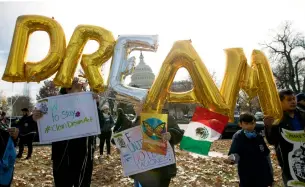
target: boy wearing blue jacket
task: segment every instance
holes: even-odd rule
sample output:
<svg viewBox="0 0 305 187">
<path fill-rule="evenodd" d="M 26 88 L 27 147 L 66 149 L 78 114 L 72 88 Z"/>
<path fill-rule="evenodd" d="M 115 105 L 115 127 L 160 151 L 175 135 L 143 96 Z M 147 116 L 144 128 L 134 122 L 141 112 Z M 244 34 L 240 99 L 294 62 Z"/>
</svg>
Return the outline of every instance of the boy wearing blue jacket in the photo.
<svg viewBox="0 0 305 187">
<path fill-rule="evenodd" d="M 226 163 L 231 164 L 237 163 L 238 167 L 238 173 L 240 180 L 240 187 L 265 187 L 272 186 L 273 180 L 273 174 L 272 167 L 270 161 L 270 151 L 267 146 L 262 136 L 256 133 L 254 129 L 255 129 L 256 120 L 253 114 L 249 113 L 244 113 L 240 115 L 240 122 L 239 124 L 242 129 L 235 133 L 232 140 L 232 144 L 228 154 L 229 156 L 225 161 Z"/>
</svg>

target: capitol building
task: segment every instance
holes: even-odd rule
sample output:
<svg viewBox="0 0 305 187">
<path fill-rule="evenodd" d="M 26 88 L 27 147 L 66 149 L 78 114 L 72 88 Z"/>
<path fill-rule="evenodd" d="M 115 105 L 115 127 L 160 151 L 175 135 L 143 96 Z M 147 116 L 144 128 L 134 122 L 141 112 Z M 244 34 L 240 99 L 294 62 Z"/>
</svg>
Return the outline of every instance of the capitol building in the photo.
<svg viewBox="0 0 305 187">
<path fill-rule="evenodd" d="M 152 70 L 149 65 L 147 65 L 144 61 L 144 57 L 141 51 L 140 57 L 140 61 L 138 65 L 136 66 L 134 71 L 131 77 L 131 81 L 129 85 L 130 86 L 137 87 L 145 89 L 149 89 L 153 83 L 155 76 Z"/>
</svg>

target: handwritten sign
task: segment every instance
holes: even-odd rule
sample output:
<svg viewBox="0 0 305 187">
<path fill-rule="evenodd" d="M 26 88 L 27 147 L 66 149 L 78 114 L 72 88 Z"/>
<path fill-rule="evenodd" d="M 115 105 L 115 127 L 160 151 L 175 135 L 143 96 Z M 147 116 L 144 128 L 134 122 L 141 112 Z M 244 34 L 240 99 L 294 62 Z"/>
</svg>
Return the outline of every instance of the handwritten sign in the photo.
<svg viewBox="0 0 305 187">
<path fill-rule="evenodd" d="M 100 134 L 100 127 L 98 119 L 97 107 L 96 103 L 93 99 L 91 92 L 83 92 L 77 93 L 51 97 L 44 99 L 38 101 L 36 108 L 40 110 L 44 113 L 43 117 L 38 121 L 38 127 L 40 139 L 40 143 L 47 143 L 78 138 L 90 136 Z"/>
<path fill-rule="evenodd" d="M 281 135 L 287 142 L 293 145 L 293 149 L 288 154 L 288 160 L 290 172 L 292 179 L 287 182 L 287 186 L 291 186 L 295 187 L 300 186 L 305 186 L 305 160 L 304 162 L 305 154 L 305 135 L 304 130 L 296 131 L 291 131 L 284 129 L 282 129 Z"/>
<path fill-rule="evenodd" d="M 159 168 L 164 166 L 173 164 L 175 163 L 175 159 L 172 147 L 168 142 L 166 155 L 162 155 L 155 153 L 149 152 L 142 150 L 142 146 L 143 142 L 141 126 L 137 126 L 118 133 L 113 136 L 116 145 L 120 150 L 121 164 L 122 162 L 124 176 L 128 176 L 147 171 L 152 169 Z"/>
</svg>

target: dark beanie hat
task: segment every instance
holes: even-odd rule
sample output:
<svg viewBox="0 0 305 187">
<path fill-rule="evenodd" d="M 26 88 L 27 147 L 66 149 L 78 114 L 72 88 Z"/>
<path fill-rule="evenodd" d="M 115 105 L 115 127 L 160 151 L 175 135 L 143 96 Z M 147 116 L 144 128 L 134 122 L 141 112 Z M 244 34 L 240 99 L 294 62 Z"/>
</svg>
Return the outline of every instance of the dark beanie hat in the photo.
<svg viewBox="0 0 305 187">
<path fill-rule="evenodd" d="M 62 95 L 67 94 L 67 92 L 66 88 L 60 88 L 59 94 Z"/>
<path fill-rule="evenodd" d="M 303 100 L 305 101 L 305 94 L 304 93 L 301 93 L 297 94 L 296 98 L 297 96 L 297 102 L 299 102 Z"/>
</svg>

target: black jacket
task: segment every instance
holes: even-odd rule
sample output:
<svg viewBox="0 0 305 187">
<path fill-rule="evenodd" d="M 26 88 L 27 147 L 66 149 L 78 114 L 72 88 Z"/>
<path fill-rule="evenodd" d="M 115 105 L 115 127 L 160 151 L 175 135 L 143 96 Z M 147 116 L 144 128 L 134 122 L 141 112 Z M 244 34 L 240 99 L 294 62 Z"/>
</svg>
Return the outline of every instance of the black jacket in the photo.
<svg viewBox="0 0 305 187">
<path fill-rule="evenodd" d="M 168 116 L 168 122 L 167 131 L 170 132 L 171 136 L 171 138 L 169 142 L 170 143 L 174 153 L 175 153 L 175 145 L 177 145 L 182 139 L 184 132 L 184 130 L 180 129 L 180 128 L 177 123 L 173 116 L 169 115 Z M 165 178 L 171 178 L 176 176 L 177 170 L 176 163 L 171 165 L 170 165 L 159 168 L 154 169 L 143 173 L 137 174 L 135 175 L 140 175 L 147 176 L 147 173 L 152 172 L 152 174 L 155 172 L 159 173 L 160 175 L 161 176 Z M 140 125 L 140 117 L 137 117 L 136 121 L 134 122 L 134 126 Z M 136 176 L 130 176 L 133 178 Z"/>
<path fill-rule="evenodd" d="M 28 116 L 23 116 L 17 123 L 17 128 L 19 128 L 20 134 L 20 136 L 24 136 L 31 133 L 36 133 L 38 128 L 37 125 L 37 123 L 33 120 L 32 115 Z"/>
<path fill-rule="evenodd" d="M 305 106 L 299 103 L 298 102 L 297 108 L 299 112 L 304 113 L 305 113 Z"/>
<path fill-rule="evenodd" d="M 98 114 L 99 118 L 100 128 L 101 132 L 110 132 L 112 127 L 114 126 L 114 122 L 113 118 L 109 113 L 109 121 L 106 121 L 105 116 L 104 118 L 103 112 L 98 109 Z"/>
<path fill-rule="evenodd" d="M 230 154 L 237 154 L 241 157 L 238 162 L 238 172 L 240 180 L 240 186 L 247 187 L 265 187 L 270 186 L 273 182 L 273 178 L 272 169 L 268 159 L 270 152 L 262 136 L 258 134 L 256 138 L 248 139 L 245 134 L 243 130 L 240 130 L 234 134 L 231 147 L 229 153 Z"/>
<path fill-rule="evenodd" d="M 266 137 L 269 144 L 274 145 L 276 152 L 277 157 L 279 164 L 282 168 L 283 174 L 288 181 L 292 179 L 292 175 L 291 177 L 288 159 L 288 155 L 293 149 L 293 144 L 292 144 L 288 142 L 283 138 L 281 134 L 283 131 L 283 129 L 294 131 L 292 124 L 292 118 L 286 113 L 285 112 L 281 121 L 278 125 L 274 125 L 271 127 L 266 127 L 265 130 Z M 296 110 L 295 115 L 297 115 L 303 128 L 305 127 L 305 118 L 304 113 L 303 113 L 298 110 Z"/>
</svg>

